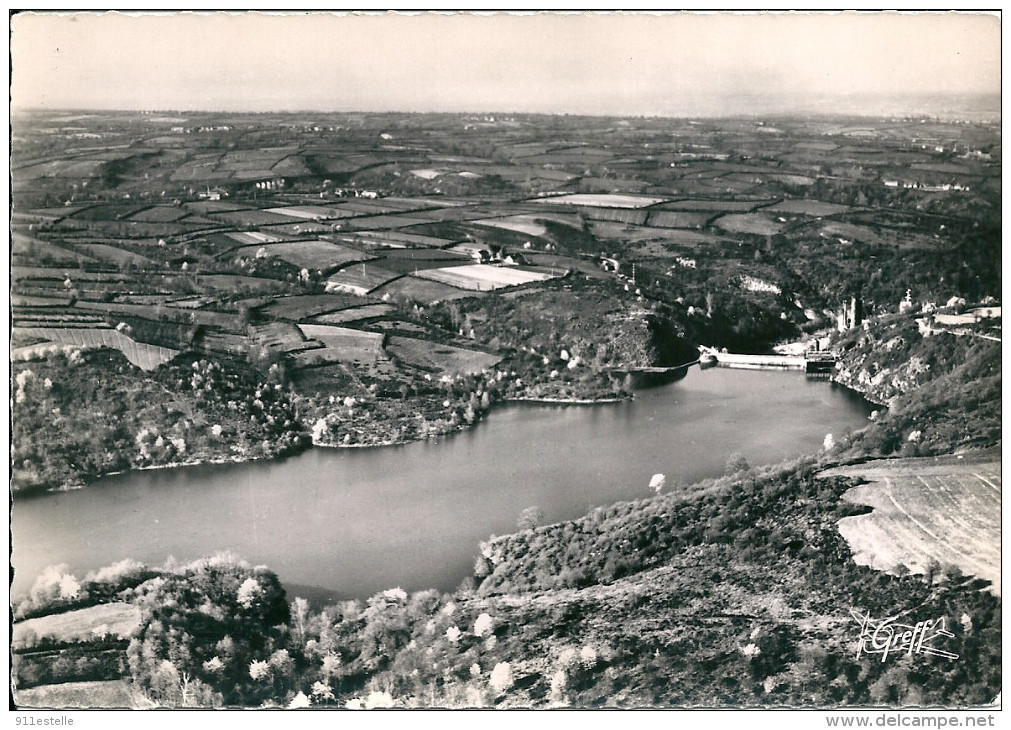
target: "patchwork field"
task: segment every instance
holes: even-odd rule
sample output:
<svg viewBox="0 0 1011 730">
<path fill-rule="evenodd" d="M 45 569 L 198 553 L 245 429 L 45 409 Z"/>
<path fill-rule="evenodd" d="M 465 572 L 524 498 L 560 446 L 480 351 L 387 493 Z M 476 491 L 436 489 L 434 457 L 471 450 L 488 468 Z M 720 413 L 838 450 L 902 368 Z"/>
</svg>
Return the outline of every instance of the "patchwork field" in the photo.
<svg viewBox="0 0 1011 730">
<path fill-rule="evenodd" d="M 396 202 L 391 203 L 384 199 L 380 201 L 360 198 L 345 202 L 340 203 L 339 207 L 343 210 L 351 211 L 361 215 L 374 215 L 390 213 L 398 213 L 404 211 L 404 205 Z"/>
<path fill-rule="evenodd" d="M 599 220 L 612 221 L 632 225 L 645 225 L 650 211 L 643 208 L 621 207 L 607 207 L 583 206 L 579 210 L 582 215 L 591 220 Z"/>
<path fill-rule="evenodd" d="M 241 244 L 250 245 L 278 242 L 282 239 L 274 235 L 260 232 L 229 232 L 224 235 Z"/>
<path fill-rule="evenodd" d="M 405 247 L 409 246 L 432 247 L 440 248 L 452 244 L 454 240 L 431 236 L 394 231 L 378 231 L 376 232 L 362 232 L 346 238 L 347 242 L 363 242 L 370 245 L 380 245 Z M 340 240 L 345 240 L 342 236 Z"/>
<path fill-rule="evenodd" d="M 198 309 L 215 303 L 217 300 L 211 297 L 197 296 L 192 297 L 186 297 L 170 300 L 165 300 L 164 303 L 168 306 L 187 309 Z"/>
<path fill-rule="evenodd" d="M 185 209 L 201 213 L 209 213 L 233 211 L 244 210 L 248 210 L 250 206 L 226 201 L 220 201 L 202 200 L 184 203 Z"/>
<path fill-rule="evenodd" d="M 882 570 L 892 570 L 901 564 L 913 572 L 925 573 L 932 561 L 942 568 L 954 565 L 964 573 L 990 580 L 994 594 L 1001 595 L 1001 465 L 999 460 L 973 461 L 945 457 L 878 460 L 859 465 L 829 470 L 826 474 L 863 478 L 869 482 L 849 490 L 843 497 L 848 501 L 873 507 L 873 513 L 841 519 L 838 528 L 853 550 L 856 562 Z"/>
<path fill-rule="evenodd" d="M 716 213 L 700 211 L 650 211 L 647 221 L 648 226 L 670 228 L 701 228 L 707 224 L 710 219 L 714 217 Z"/>
<path fill-rule="evenodd" d="M 390 304 L 368 304 L 363 306 L 353 307 L 315 317 L 314 323 L 336 325 L 384 316 L 396 310 Z"/>
<path fill-rule="evenodd" d="M 226 221 L 238 226 L 269 225 L 267 224 L 290 222 L 291 218 L 290 216 L 259 210 L 246 210 L 242 211 L 218 213 L 213 214 L 215 218 Z"/>
<path fill-rule="evenodd" d="M 42 267 L 14 265 L 10 269 L 11 276 L 13 281 L 26 280 L 56 280 L 61 284 L 67 278 L 71 278 L 75 282 L 95 282 L 99 281 L 112 282 L 125 280 L 125 275 L 118 273 L 90 272 L 69 270 L 61 267 Z"/>
<path fill-rule="evenodd" d="M 723 230 L 735 233 L 742 233 L 758 235 L 774 235 L 783 231 L 783 225 L 775 220 L 759 214 L 730 214 L 719 218 L 714 222 L 715 226 Z"/>
<path fill-rule="evenodd" d="M 168 206 L 156 206 L 141 211 L 131 216 L 130 220 L 142 222 L 157 222 L 162 223 L 175 221 L 188 215 L 188 211 L 180 207 Z"/>
<path fill-rule="evenodd" d="M 435 281 L 411 276 L 405 276 L 389 282 L 372 291 L 373 296 L 384 297 L 388 296 L 396 300 L 405 299 L 427 304 L 430 303 L 483 295 L 484 292 L 470 291 Z"/>
<path fill-rule="evenodd" d="M 515 208 L 472 204 L 467 206 L 452 206 L 412 212 L 412 216 L 423 218 L 427 221 L 470 221 L 487 218 L 493 218 L 518 212 Z"/>
<path fill-rule="evenodd" d="M 615 240 L 632 246 L 636 252 L 645 255 L 663 255 L 661 254 L 646 254 L 643 246 L 654 248 L 661 253 L 668 250 L 664 248 L 664 244 L 675 244 L 687 246 L 709 246 L 720 243 L 721 238 L 709 232 L 686 229 L 637 227 L 607 222 L 595 222 L 590 224 L 591 231 L 597 238 Z"/>
<path fill-rule="evenodd" d="M 533 236 L 542 236 L 546 234 L 547 230 L 543 223 L 538 221 L 536 216 L 528 215 L 517 215 L 503 218 L 493 219 L 483 219 L 472 221 L 479 225 L 506 229 Z"/>
<path fill-rule="evenodd" d="M 285 288 L 281 281 L 258 277 L 226 274 L 201 274 L 195 277 L 201 287 L 212 290 L 216 290 L 226 294 L 231 294 L 247 292 L 265 293 L 272 292 L 277 292 Z"/>
<path fill-rule="evenodd" d="M 412 215 L 379 215 L 363 218 L 357 218 L 348 223 L 358 230 L 382 230 L 408 227 L 423 224 L 429 222 L 428 219 Z"/>
<path fill-rule="evenodd" d="M 90 257 L 118 265 L 125 265 L 132 264 L 138 266 L 146 266 L 154 264 L 153 260 L 145 256 L 111 245 L 99 243 L 74 244 L 75 251 L 82 251 Z"/>
<path fill-rule="evenodd" d="M 361 300 L 353 296 L 337 294 L 320 294 L 316 295 L 303 295 L 277 298 L 262 308 L 263 313 L 272 318 L 296 321 L 325 314 L 361 304 Z"/>
<path fill-rule="evenodd" d="M 675 201 L 659 206 L 659 210 L 682 211 L 699 211 L 728 212 L 748 212 L 761 205 L 773 202 L 769 200 L 712 200 L 692 199 Z"/>
<path fill-rule="evenodd" d="M 344 264 L 360 261 L 370 258 L 368 255 L 351 248 L 321 240 L 314 241 L 291 241 L 268 244 L 259 246 L 253 245 L 240 248 L 232 252 L 232 255 L 239 256 L 255 257 L 262 247 L 269 256 L 275 256 L 299 268 L 305 268 L 311 271 L 325 271 Z"/>
<path fill-rule="evenodd" d="M 402 275 L 390 270 L 369 264 L 354 264 L 338 272 L 329 278 L 326 285 L 327 291 L 346 292 L 360 295 L 364 295 L 385 283 Z"/>
<path fill-rule="evenodd" d="M 336 207 L 316 206 L 291 206 L 264 209 L 267 212 L 307 220 L 323 220 L 346 217 L 357 215 L 355 212 Z"/>
<path fill-rule="evenodd" d="M 770 212 L 797 214 L 818 217 L 828 216 L 846 212 L 850 210 L 850 206 L 813 200 L 786 200 L 763 210 Z"/>
<path fill-rule="evenodd" d="M 428 270 L 417 273 L 416 276 L 465 289 L 477 291 L 490 291 L 496 289 L 547 280 L 553 278 L 551 274 L 522 270 L 510 267 L 502 267 L 484 264 L 474 264 L 472 265 Z"/>
<path fill-rule="evenodd" d="M 471 258 L 467 255 L 440 249 L 398 249 L 386 252 L 375 252 L 378 254 L 382 253 L 383 258 L 378 263 L 382 268 L 401 273 L 410 273 L 423 270 L 460 265 L 467 265 L 471 263 Z"/>
<path fill-rule="evenodd" d="M 11 251 L 13 255 L 26 257 L 34 262 L 49 260 L 54 263 L 60 263 L 75 264 L 80 261 L 94 261 L 91 256 L 81 253 L 74 252 L 47 242 L 17 233 L 11 233 Z"/>
<path fill-rule="evenodd" d="M 577 271 L 586 276 L 598 279 L 607 279 L 611 277 L 598 264 L 591 260 L 549 253 L 532 253 L 524 252 L 525 258 L 531 263 L 554 273 L 560 274 L 567 270 Z"/>
<path fill-rule="evenodd" d="M 245 325 L 241 317 L 232 313 L 200 309 L 193 309 L 165 306 L 165 302 L 149 304 L 140 304 L 124 302 L 99 302 L 82 300 L 77 303 L 76 308 L 115 315 L 135 316 L 151 320 L 167 320 L 181 323 L 202 325 L 235 331 L 244 330 Z"/>
<path fill-rule="evenodd" d="M 309 234 L 324 234 L 333 232 L 336 228 L 337 224 L 332 221 L 326 221 L 320 222 L 293 218 L 290 220 L 298 222 L 291 222 L 284 224 L 274 224 L 267 226 L 261 226 L 259 230 L 263 232 L 268 232 L 283 237 L 297 237 Z"/>
</svg>

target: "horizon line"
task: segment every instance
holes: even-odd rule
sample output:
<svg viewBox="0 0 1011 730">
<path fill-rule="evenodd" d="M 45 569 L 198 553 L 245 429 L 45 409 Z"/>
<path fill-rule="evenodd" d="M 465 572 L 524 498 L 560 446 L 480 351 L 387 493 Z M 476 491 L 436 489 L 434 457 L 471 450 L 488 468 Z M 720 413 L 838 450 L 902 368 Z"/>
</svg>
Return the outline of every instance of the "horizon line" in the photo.
<svg viewBox="0 0 1011 730">
<path fill-rule="evenodd" d="M 329 115 L 405 115 L 555 117 L 574 117 L 624 119 L 711 119 L 767 117 L 811 116 L 824 117 L 853 116 L 870 118 L 904 116 L 933 117 L 967 114 L 975 115 L 990 114 L 1000 118 L 1002 110 L 1000 103 L 993 108 L 932 110 L 914 109 L 857 110 L 853 109 L 825 110 L 806 105 L 779 108 L 717 112 L 703 111 L 692 113 L 658 112 L 623 112 L 544 111 L 495 109 L 468 109 L 448 110 L 426 109 L 329 109 L 308 107 L 303 108 L 248 109 L 167 107 L 151 108 L 108 106 L 68 106 L 62 107 L 28 106 L 20 107 L 11 102 L 10 114 L 78 113 L 97 114 L 109 113 L 160 114 L 223 114 L 274 115 L 310 114 Z M 938 99 L 994 98 L 999 101 L 1002 95 L 998 93 L 981 92 L 960 94 L 931 93 L 927 94 L 910 94 L 907 98 Z M 839 100 L 880 98 L 895 99 L 895 95 L 882 95 L 878 97 L 856 96 L 832 97 Z"/>
</svg>

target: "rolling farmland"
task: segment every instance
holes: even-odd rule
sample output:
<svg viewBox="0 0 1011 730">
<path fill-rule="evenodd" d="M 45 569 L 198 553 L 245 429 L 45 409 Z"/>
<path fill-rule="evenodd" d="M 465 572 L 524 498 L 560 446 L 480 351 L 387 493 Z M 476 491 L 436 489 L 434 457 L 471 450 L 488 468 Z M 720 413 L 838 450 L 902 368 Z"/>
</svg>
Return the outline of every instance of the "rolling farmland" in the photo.
<svg viewBox="0 0 1011 730">
<path fill-rule="evenodd" d="M 840 519 L 839 530 L 853 549 L 855 562 L 883 570 L 892 570 L 901 563 L 912 572 L 925 573 L 933 561 L 942 568 L 953 565 L 965 573 L 992 581 L 991 590 L 999 596 L 1001 591 L 1000 519 L 1001 499 L 1001 464 L 995 455 L 992 460 L 963 460 L 956 457 L 879 460 L 859 465 L 829 470 L 823 475 L 857 477 L 869 481 L 846 492 L 844 500 L 873 507 L 873 513 Z"/>
<path fill-rule="evenodd" d="M 33 586 L 33 546 L 12 587 L 27 620 L 12 627 L 12 695 L 23 707 L 144 706 L 140 688 L 158 702 L 214 701 L 192 678 L 236 702 L 346 706 L 353 697 L 388 692 L 396 706 L 467 699 L 486 706 L 756 705 L 935 706 L 990 702 L 1000 689 L 1000 496 L 1001 120 L 841 116 L 824 114 L 720 118 L 314 112 L 59 113 L 16 109 L 12 119 L 12 306 L 11 491 L 26 528 L 43 564 L 89 567 L 130 555 L 159 562 L 156 551 L 197 556 L 189 533 L 208 527 L 208 556 L 250 535 L 254 559 L 277 563 L 284 597 L 255 568 L 255 590 L 231 571 L 177 569 L 138 591 L 49 576 Z M 783 342 L 836 355 L 835 378 L 888 409 L 839 400 L 847 428 L 834 426 L 837 401 L 827 384 L 784 374 L 783 394 L 769 393 L 763 377 L 743 384 L 669 365 L 695 359 L 697 343 L 756 354 Z M 958 663 L 907 657 L 859 663 L 851 607 L 892 615 L 951 616 Z M 428 439 L 424 447 L 332 456 L 356 473 L 327 472 L 323 451 L 307 454 L 295 475 L 322 474 L 319 490 L 278 493 L 290 464 L 263 464 L 269 508 L 249 467 L 236 468 L 238 483 L 214 469 L 117 477 L 123 500 L 93 482 L 127 470 L 284 457 L 317 446 L 384 446 Z M 370 538 L 379 529 L 452 552 L 433 556 L 409 543 L 410 559 L 345 560 L 326 577 L 314 550 L 344 535 L 342 519 Z M 446 448 L 508 487 L 463 506 L 454 483 L 434 473 L 435 509 L 418 455 L 447 467 Z M 497 473 L 532 455 L 553 435 L 585 447 L 552 460 L 545 475 Z M 288 629 L 272 623 L 302 587 L 316 610 L 341 593 L 340 612 L 306 616 L 293 604 Z M 291 518 L 298 540 L 280 540 L 280 555 L 260 554 L 279 533 L 262 514 Z M 355 492 L 360 458 L 399 462 Z M 493 411 L 508 402 L 585 403 L 636 401 L 594 410 L 538 406 Z M 411 624 L 381 657 L 372 639 L 401 617 Z M 456 513 L 489 520 L 455 548 Z M 143 609 L 142 661 L 125 662 L 138 622 L 133 600 Z M 403 517 L 382 512 L 405 473 Z M 735 403 L 765 405 L 749 435 Z M 864 322 L 837 332 L 840 309 L 852 315 L 859 296 Z M 493 678 L 504 662 L 516 676 L 508 693 Z M 818 484 L 811 471 L 840 463 L 836 477 Z M 340 671 L 321 663 L 331 648 L 342 650 Z M 371 590 L 402 584 L 407 602 Z M 659 492 L 649 474 L 667 470 L 673 481 Z M 826 430 L 846 435 L 812 455 Z M 738 447 L 756 468 L 733 472 Z M 263 605 L 271 615 L 262 628 L 247 622 Z M 665 391 L 634 392 L 655 374 Z M 323 518 L 318 536 L 296 510 Z M 688 409 L 708 402 L 717 411 L 695 419 Z M 670 396 L 675 410 L 656 420 L 653 411 Z M 491 415 L 480 433 L 448 439 Z M 189 488 L 207 472 L 214 492 Z M 513 524 L 519 533 L 482 542 Z"/>
</svg>

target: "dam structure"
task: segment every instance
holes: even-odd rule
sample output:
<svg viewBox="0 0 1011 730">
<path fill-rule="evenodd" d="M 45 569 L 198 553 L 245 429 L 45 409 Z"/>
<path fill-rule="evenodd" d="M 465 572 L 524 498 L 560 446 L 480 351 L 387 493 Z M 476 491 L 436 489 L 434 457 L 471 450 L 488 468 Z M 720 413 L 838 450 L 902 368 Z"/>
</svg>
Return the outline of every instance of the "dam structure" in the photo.
<svg viewBox="0 0 1011 730">
<path fill-rule="evenodd" d="M 830 374 L 835 367 L 836 358 L 834 353 L 827 351 L 810 351 L 801 355 L 757 355 L 722 352 L 712 348 L 700 346 L 700 363 L 704 366 L 715 366 L 740 369 L 767 370 L 800 370 L 812 375 L 821 374 Z"/>
</svg>

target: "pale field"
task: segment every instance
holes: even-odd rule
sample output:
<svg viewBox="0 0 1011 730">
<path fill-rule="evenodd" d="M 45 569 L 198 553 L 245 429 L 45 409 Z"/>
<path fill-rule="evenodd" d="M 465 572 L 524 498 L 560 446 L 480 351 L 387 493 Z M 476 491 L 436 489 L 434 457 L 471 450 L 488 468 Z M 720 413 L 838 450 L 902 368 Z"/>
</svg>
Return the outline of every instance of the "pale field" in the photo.
<svg viewBox="0 0 1011 730">
<path fill-rule="evenodd" d="M 610 207 L 629 208 L 642 208 L 666 201 L 666 198 L 614 194 L 571 194 L 568 195 L 538 198 L 529 201 L 544 204 L 553 204 Z"/>
<path fill-rule="evenodd" d="M 336 208 L 321 206 L 289 206 L 285 207 L 268 208 L 264 210 L 267 212 L 278 214 L 301 219 L 309 220 L 338 218 L 347 216 L 347 212 Z"/>
<path fill-rule="evenodd" d="M 131 363 L 144 370 L 150 371 L 175 357 L 179 351 L 136 341 L 114 329 L 108 328 L 77 328 L 19 327 L 13 329 L 16 334 L 41 338 L 49 342 L 73 345 L 86 348 L 96 348 L 107 347 L 121 351 Z"/>
<path fill-rule="evenodd" d="M 513 268 L 495 266 L 484 264 L 434 269 L 418 272 L 415 276 L 436 281 L 460 288 L 481 291 L 486 291 L 511 286 L 546 280 L 553 278 L 550 274 L 526 271 Z"/>
<path fill-rule="evenodd" d="M 894 570 L 900 563 L 914 573 L 925 573 L 929 564 L 935 560 L 942 568 L 955 565 L 964 573 L 991 581 L 991 590 L 998 596 L 1001 591 L 1001 466 L 998 460 L 986 461 L 921 458 L 876 461 L 827 471 L 823 474 L 859 477 L 869 482 L 846 491 L 843 499 L 872 507 L 873 511 L 865 515 L 843 518 L 839 523 L 840 532 L 850 545 L 857 563 L 883 570 Z"/>
<path fill-rule="evenodd" d="M 125 639 L 140 625 L 141 613 L 139 608 L 126 603 L 116 602 L 96 605 L 81 609 L 24 620 L 14 624 L 11 638 L 12 646 L 19 647 L 32 632 L 37 639 L 48 636 L 61 641 L 68 642 L 87 641 L 108 633 Z"/>
<path fill-rule="evenodd" d="M 28 708 L 74 709 L 78 708 L 107 709 L 117 708 L 144 709 L 154 708 L 155 704 L 138 692 L 125 680 L 75 682 L 40 686 L 16 691 L 14 699 L 18 708 Z"/>
<path fill-rule="evenodd" d="M 240 243 L 248 245 L 270 243 L 280 241 L 281 239 L 272 235 L 260 232 L 228 232 L 225 235 Z"/>
</svg>

